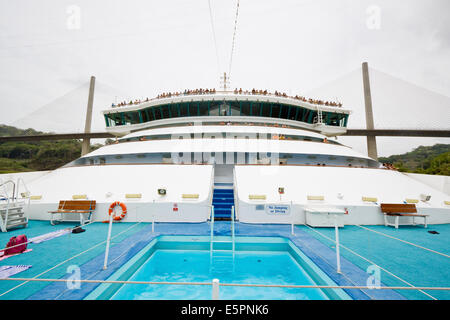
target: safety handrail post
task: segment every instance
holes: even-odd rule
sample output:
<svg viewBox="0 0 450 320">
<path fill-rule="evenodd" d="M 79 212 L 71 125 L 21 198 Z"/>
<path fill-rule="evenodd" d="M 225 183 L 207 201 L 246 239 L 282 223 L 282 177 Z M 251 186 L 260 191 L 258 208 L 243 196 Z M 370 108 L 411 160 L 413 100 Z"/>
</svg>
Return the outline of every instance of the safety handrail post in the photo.
<svg viewBox="0 0 450 320">
<path fill-rule="evenodd" d="M 10 203 L 10 198 L 14 204 L 14 199 L 16 187 L 16 183 L 12 180 L 8 180 L 4 182 L 2 182 L 2 184 L 0 186 L 3 186 L 7 202 L 6 206 L 5 215 L 5 219 L 3 220 L 4 219 L 0 217 L 2 223 L 1 227 L 1 231 L 3 232 L 7 232 L 7 226 L 9 213 Z M 7 183 L 11 183 L 13 186 L 12 196 L 11 199 L 7 191 L 6 186 Z"/>
<path fill-rule="evenodd" d="M 213 279 L 212 284 L 212 300 L 219 300 L 219 279 Z"/>
<path fill-rule="evenodd" d="M 110 243 L 111 237 L 112 225 L 113 217 L 113 213 L 111 213 L 109 217 L 109 223 L 107 239 L 105 253 L 104 264 L 103 269 L 106 270 L 107 268 L 109 252 Z M 112 209 L 115 210 L 115 209 L 116 208 Z"/>
<path fill-rule="evenodd" d="M 341 273 L 340 258 L 340 250 L 339 245 L 340 247 L 339 240 L 338 218 L 336 213 L 334 216 L 335 224 L 335 232 L 336 250 L 336 257 L 337 269 L 337 273 Z"/>
<path fill-rule="evenodd" d="M 292 204 L 292 200 L 291 203 L 290 210 L 292 218 L 291 221 L 291 235 L 295 235 L 294 228 L 294 213 Z"/>
<path fill-rule="evenodd" d="M 234 258 L 235 250 L 235 222 L 234 218 L 235 212 L 235 208 L 236 207 L 232 206 L 231 215 L 231 227 L 232 245 L 232 250 L 233 256 Z"/>
<path fill-rule="evenodd" d="M 210 231 L 210 255 L 212 255 L 213 246 L 213 242 L 214 224 L 214 207 L 212 204 L 211 208 Z"/>
<path fill-rule="evenodd" d="M 17 189 L 16 193 L 17 193 L 16 199 L 19 199 L 19 194 L 20 182 L 22 182 L 22 184 L 25 190 L 25 193 L 26 197 L 23 197 L 27 199 L 27 210 L 25 215 L 27 223 L 29 219 L 28 214 L 30 213 L 28 212 L 30 205 L 30 192 L 26 185 L 24 180 L 22 179 L 24 178 L 19 177 L 17 180 Z"/>
</svg>

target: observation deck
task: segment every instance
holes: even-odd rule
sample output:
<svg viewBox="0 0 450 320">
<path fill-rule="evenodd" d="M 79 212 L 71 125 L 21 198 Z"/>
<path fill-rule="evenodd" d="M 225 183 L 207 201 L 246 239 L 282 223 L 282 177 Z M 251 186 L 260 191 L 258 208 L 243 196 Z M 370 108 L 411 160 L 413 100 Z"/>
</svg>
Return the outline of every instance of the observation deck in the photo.
<svg viewBox="0 0 450 320">
<path fill-rule="evenodd" d="M 204 125 L 210 125 L 224 124 L 228 122 L 239 123 L 253 123 L 273 125 L 285 125 L 289 127 L 307 129 L 329 136 L 335 136 L 345 133 L 349 116 L 351 111 L 342 107 L 341 103 L 336 103 L 318 100 L 308 99 L 299 96 L 291 97 L 284 94 L 260 93 L 234 91 L 216 91 L 211 92 L 177 93 L 164 95 L 157 98 L 121 104 L 117 106 L 113 104 L 111 109 L 103 111 L 107 131 L 116 134 L 125 134 L 130 132 L 147 128 L 174 126 L 181 124 L 200 122 Z"/>
</svg>

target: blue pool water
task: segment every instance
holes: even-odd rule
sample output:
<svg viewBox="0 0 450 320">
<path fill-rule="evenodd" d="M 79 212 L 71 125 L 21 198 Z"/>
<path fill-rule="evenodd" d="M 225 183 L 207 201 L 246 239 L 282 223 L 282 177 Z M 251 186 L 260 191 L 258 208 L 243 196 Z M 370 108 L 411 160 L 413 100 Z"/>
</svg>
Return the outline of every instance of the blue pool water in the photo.
<svg viewBox="0 0 450 320">
<path fill-rule="evenodd" d="M 193 282 L 210 283 L 216 278 L 222 283 L 294 285 L 311 285 L 318 284 L 333 285 L 332 281 L 324 274 L 305 256 L 292 247 L 288 240 L 280 238 L 265 239 L 266 243 L 262 242 L 261 238 L 248 240 L 244 238 L 237 241 L 234 256 L 229 243 L 218 243 L 212 254 L 209 250 L 209 243 L 204 239 L 197 238 L 193 240 L 184 238 L 180 240 L 175 237 L 163 237 L 150 245 L 125 265 L 112 276 L 109 280 L 149 281 L 160 282 Z M 177 285 L 129 284 L 119 285 L 103 284 L 94 291 L 86 299 L 116 299 L 120 300 L 159 299 L 175 300 L 180 299 L 211 299 L 213 288 L 209 285 Z M 220 299 L 268 299 L 323 300 L 333 298 L 349 298 L 342 290 L 324 291 L 320 289 L 290 288 L 231 287 L 220 286 Z"/>
</svg>

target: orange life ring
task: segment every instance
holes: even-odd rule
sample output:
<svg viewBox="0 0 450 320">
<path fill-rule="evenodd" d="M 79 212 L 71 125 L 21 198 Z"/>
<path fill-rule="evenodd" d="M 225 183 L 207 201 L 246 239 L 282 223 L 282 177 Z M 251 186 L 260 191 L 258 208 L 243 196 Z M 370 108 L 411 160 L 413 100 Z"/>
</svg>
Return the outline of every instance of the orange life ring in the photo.
<svg viewBox="0 0 450 320">
<path fill-rule="evenodd" d="M 116 216 L 116 215 L 113 216 L 113 220 L 118 221 L 122 220 L 126 215 L 127 211 L 126 205 L 124 203 L 117 201 L 116 201 L 112 203 L 109 208 L 109 214 L 110 216 L 113 212 L 114 207 L 119 206 L 122 208 L 122 212 L 120 216 Z"/>
</svg>

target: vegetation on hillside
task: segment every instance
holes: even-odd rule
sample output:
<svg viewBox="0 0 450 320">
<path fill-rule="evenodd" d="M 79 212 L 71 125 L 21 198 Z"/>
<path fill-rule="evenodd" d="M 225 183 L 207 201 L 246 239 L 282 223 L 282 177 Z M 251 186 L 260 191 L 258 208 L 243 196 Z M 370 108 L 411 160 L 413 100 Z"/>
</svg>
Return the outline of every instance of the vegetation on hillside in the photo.
<svg viewBox="0 0 450 320">
<path fill-rule="evenodd" d="M 436 145 L 427 147 L 421 146 L 408 153 L 379 158 L 380 162 L 393 164 L 399 171 L 406 172 L 440 175 L 445 175 L 450 176 L 450 144 L 436 144 Z"/>
<path fill-rule="evenodd" d="M 31 171 L 52 170 L 62 166 L 80 157 L 81 151 L 81 140 L 75 140 L 49 141 L 40 141 L 10 142 L 0 142 L 0 173 L 22 172 Z M 0 136 L 36 135 L 44 133 L 31 129 L 24 130 L 9 126 L 4 125 L 0 125 Z M 98 148 L 101 145 L 93 145 L 92 149 Z"/>
</svg>

